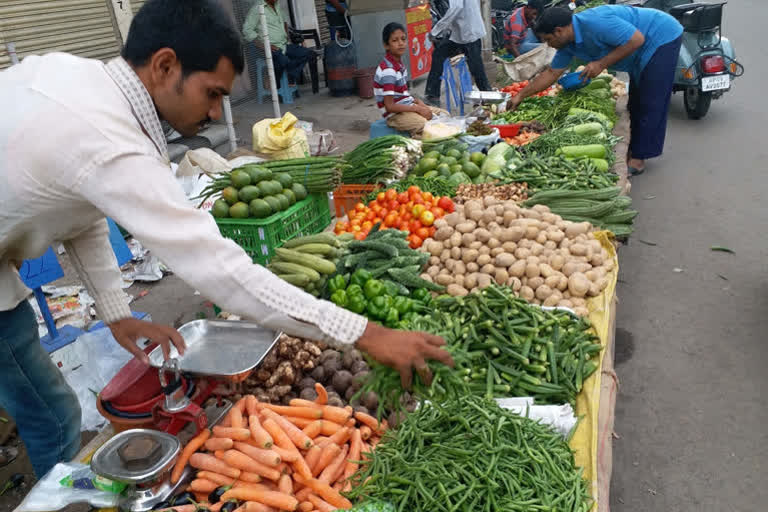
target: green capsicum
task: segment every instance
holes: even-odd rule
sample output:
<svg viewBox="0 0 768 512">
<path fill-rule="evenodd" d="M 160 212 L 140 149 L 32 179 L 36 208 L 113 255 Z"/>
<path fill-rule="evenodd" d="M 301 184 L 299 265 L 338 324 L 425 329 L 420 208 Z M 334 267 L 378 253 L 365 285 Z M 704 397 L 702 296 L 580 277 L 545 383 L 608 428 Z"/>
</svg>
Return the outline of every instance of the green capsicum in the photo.
<svg viewBox="0 0 768 512">
<path fill-rule="evenodd" d="M 394 297 L 393 305 L 394 309 L 396 309 L 401 316 L 407 313 L 412 310 L 413 303 L 412 299 L 406 297 L 400 296 Z"/>
<path fill-rule="evenodd" d="M 385 287 L 383 283 L 379 280 L 375 279 L 370 279 L 364 284 L 363 288 L 365 297 L 370 301 L 375 298 L 380 296 L 385 295 Z"/>
<path fill-rule="evenodd" d="M 342 289 L 338 289 L 332 293 L 330 299 L 333 303 L 342 308 L 346 308 L 348 304 L 348 297 L 346 291 Z"/>
<path fill-rule="evenodd" d="M 415 300 L 424 304 L 429 304 L 432 300 L 432 296 L 430 292 L 425 288 L 418 288 L 411 293 L 411 299 Z"/>
<path fill-rule="evenodd" d="M 356 284 L 351 284 L 347 287 L 346 292 L 348 297 L 350 297 L 354 295 L 358 295 L 362 297 L 364 297 L 364 295 L 363 290 L 361 286 Z"/>
<path fill-rule="evenodd" d="M 339 290 L 345 290 L 347 287 L 347 281 L 343 275 L 339 274 L 331 278 L 327 283 L 328 290 L 332 294 Z"/>
<path fill-rule="evenodd" d="M 350 295 L 347 291 L 347 303 L 346 308 L 351 311 L 358 314 L 363 314 L 366 310 L 367 302 L 364 297 L 362 293 Z"/>
<path fill-rule="evenodd" d="M 396 308 L 392 307 L 387 311 L 385 321 L 384 319 L 385 326 L 392 328 L 397 328 L 399 321 L 399 314 Z"/>
<path fill-rule="evenodd" d="M 388 306 L 387 301 L 385 296 L 382 295 L 375 297 L 367 303 L 366 312 L 372 317 L 381 320 L 385 320 L 388 312 L 390 308 Z"/>
<path fill-rule="evenodd" d="M 364 287 L 367 282 L 372 279 L 372 274 L 368 271 L 364 269 L 357 269 L 352 275 L 350 281 L 351 284 L 356 284 L 361 287 Z"/>
</svg>

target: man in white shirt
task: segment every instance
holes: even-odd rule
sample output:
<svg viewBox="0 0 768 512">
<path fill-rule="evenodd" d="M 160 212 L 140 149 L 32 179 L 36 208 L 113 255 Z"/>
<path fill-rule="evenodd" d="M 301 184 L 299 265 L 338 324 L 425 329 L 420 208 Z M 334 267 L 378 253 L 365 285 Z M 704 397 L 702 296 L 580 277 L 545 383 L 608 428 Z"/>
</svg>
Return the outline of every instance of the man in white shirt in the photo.
<svg viewBox="0 0 768 512">
<path fill-rule="evenodd" d="M 450 0 L 448 8 L 430 32 L 430 36 L 435 43 L 430 71 L 425 90 L 426 102 L 434 106 L 440 106 L 441 77 L 445 60 L 461 53 L 465 54 L 468 67 L 478 89 L 484 91 L 488 91 L 492 89 L 485 72 L 482 57 L 482 40 L 486 34 L 485 26 L 481 14 L 479 0 Z"/>
<path fill-rule="evenodd" d="M 405 386 L 410 383 L 412 369 L 426 373 L 426 359 L 453 364 L 442 339 L 427 334 L 389 330 L 292 287 L 252 261 L 234 242 L 222 238 L 210 214 L 191 207 L 171 171 L 160 118 L 185 135 L 194 135 L 207 120 L 221 117 L 221 98 L 229 93 L 236 74 L 243 71 L 243 53 L 239 34 L 216 0 L 149 0 L 135 16 L 121 57 L 106 64 L 65 54 L 27 57 L 22 63 L 0 73 L 0 319 L 0 403 L 15 419 L 37 475 L 41 478 L 56 462 L 73 457 L 79 448 L 80 412 L 77 399 L 40 345 L 35 318 L 27 300 L 29 291 L 20 280 L 17 268 L 24 259 L 40 257 L 54 241 L 63 241 L 70 259 L 96 302 L 96 309 L 120 345 L 140 359 L 148 360 L 135 341 L 143 336 L 161 345 L 167 355 L 171 342 L 183 352 L 184 342 L 174 329 L 133 319 L 121 288 L 121 276 L 108 240 L 107 215 L 125 227 L 185 281 L 227 310 L 253 320 L 268 328 L 341 346 L 354 344 L 376 359 L 399 370 Z"/>
</svg>

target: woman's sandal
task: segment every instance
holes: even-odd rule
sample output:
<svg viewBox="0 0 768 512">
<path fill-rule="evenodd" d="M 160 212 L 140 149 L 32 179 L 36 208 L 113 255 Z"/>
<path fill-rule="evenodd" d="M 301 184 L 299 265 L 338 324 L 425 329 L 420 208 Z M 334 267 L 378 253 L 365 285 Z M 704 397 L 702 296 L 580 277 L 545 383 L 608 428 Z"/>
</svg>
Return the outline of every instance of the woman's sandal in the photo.
<svg viewBox="0 0 768 512">
<path fill-rule="evenodd" d="M 628 169 L 628 173 L 629 177 L 632 177 L 637 176 L 644 173 L 645 169 L 643 168 L 637 168 L 629 166 Z"/>
</svg>

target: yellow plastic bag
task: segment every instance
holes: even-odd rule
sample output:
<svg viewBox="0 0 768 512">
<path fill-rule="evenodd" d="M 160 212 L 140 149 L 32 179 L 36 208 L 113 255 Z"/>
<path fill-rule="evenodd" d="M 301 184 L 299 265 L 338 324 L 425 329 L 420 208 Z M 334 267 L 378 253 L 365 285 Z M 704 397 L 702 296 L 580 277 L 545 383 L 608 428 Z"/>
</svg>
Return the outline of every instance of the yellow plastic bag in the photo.
<svg viewBox="0 0 768 512">
<path fill-rule="evenodd" d="M 252 133 L 253 137 L 253 150 L 259 153 L 267 154 L 273 159 L 279 159 L 302 158 L 310 155 L 308 142 L 305 132 L 296 126 L 297 119 L 292 113 L 287 113 L 280 119 L 265 119 L 253 125 Z"/>
</svg>

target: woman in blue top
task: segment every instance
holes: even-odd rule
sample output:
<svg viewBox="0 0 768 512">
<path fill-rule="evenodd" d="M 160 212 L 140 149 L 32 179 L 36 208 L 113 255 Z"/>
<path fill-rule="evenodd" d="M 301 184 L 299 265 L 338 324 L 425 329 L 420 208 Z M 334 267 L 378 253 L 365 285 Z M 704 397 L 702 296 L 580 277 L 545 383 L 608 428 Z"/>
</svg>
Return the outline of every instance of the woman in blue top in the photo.
<svg viewBox="0 0 768 512">
<path fill-rule="evenodd" d="M 539 38 L 558 51 L 549 66 L 508 103 L 508 109 L 514 110 L 523 99 L 549 87 L 565 72 L 574 57 L 589 63 L 582 73 L 583 80 L 596 77 L 607 68 L 628 72 L 630 76 L 629 110 L 631 121 L 631 137 L 627 159 L 630 176 L 644 172 L 645 159 L 659 156 L 663 150 L 668 112 L 676 64 L 681 44 L 683 28 L 673 17 L 659 10 L 611 5 L 590 8 L 576 15 L 563 8 L 553 8 L 545 11 L 534 29 Z"/>
</svg>

